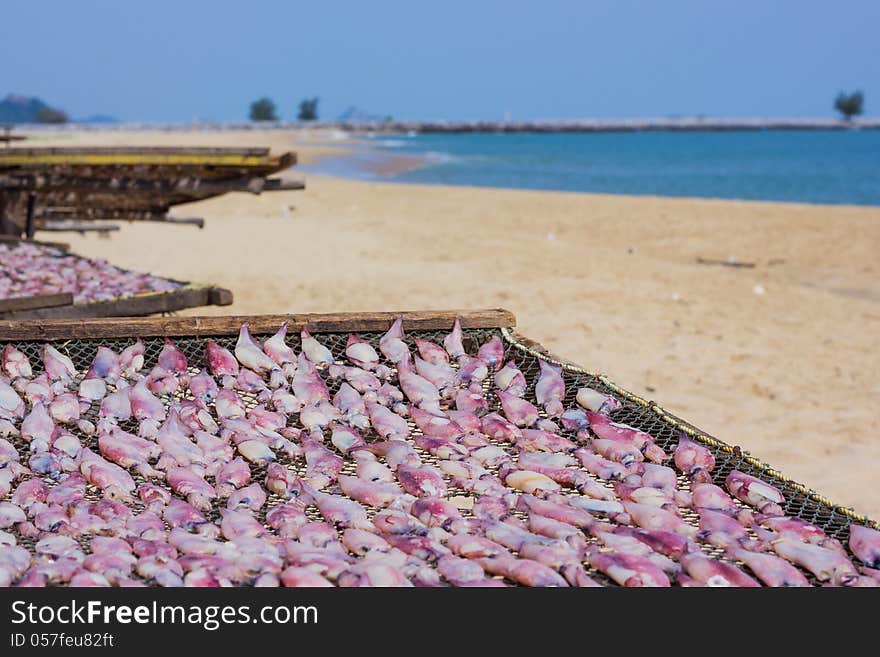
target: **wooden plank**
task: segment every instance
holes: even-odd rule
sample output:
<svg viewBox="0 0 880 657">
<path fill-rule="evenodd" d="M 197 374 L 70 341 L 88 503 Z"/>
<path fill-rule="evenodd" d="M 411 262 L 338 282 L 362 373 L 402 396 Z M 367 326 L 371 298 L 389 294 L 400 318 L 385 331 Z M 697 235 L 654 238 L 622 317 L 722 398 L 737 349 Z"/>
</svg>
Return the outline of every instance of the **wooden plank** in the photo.
<svg viewBox="0 0 880 657">
<path fill-rule="evenodd" d="M 102 152 L 98 149 L 90 149 L 85 152 L 57 152 L 27 153 L 27 149 L 8 148 L 0 151 L 0 169 L 56 166 L 96 166 L 100 167 L 159 166 L 218 167 L 249 168 L 276 171 L 293 166 L 296 162 L 296 154 L 286 153 L 277 156 L 263 155 L 182 153 L 124 153 Z"/>
<path fill-rule="evenodd" d="M 161 178 L 146 176 L 139 176 L 137 170 L 122 176 L 105 176 L 95 172 L 78 175 L 27 170 L 14 170 L 0 176 L 0 186 L 6 189 L 43 190 L 57 194 L 61 192 L 87 194 L 130 194 L 138 192 L 156 195 L 187 195 L 191 194 L 202 195 L 216 194 L 237 191 L 259 193 L 268 181 L 259 176 L 239 175 L 223 177 L 202 178 L 195 175 L 180 175 Z"/>
<path fill-rule="evenodd" d="M 36 230 L 43 230 L 56 232 L 73 231 L 83 232 L 88 231 L 106 232 L 120 230 L 119 224 L 103 224 L 99 222 L 116 221 L 165 223 L 180 225 L 193 225 L 199 228 L 204 228 L 205 222 L 204 218 L 198 217 L 179 217 L 168 215 L 150 215 L 140 216 L 135 213 L 130 216 L 88 216 L 88 218 L 66 219 L 41 219 L 36 226 Z"/>
<path fill-rule="evenodd" d="M 0 314 L 12 313 L 16 311 L 69 306 L 73 304 L 73 295 L 70 293 L 58 293 L 56 294 L 37 295 L 22 297 L 16 297 L 4 299 L 0 299 Z"/>
<path fill-rule="evenodd" d="M 130 213 L 128 217 L 124 213 L 109 211 L 110 216 L 90 215 L 86 218 L 82 217 L 66 219 L 42 219 L 37 229 L 61 231 L 66 230 L 81 230 L 77 228 L 66 228 L 66 222 L 73 222 L 87 227 L 83 230 L 103 230 L 101 226 L 92 227 L 94 222 L 112 221 L 145 222 L 165 223 L 185 225 L 193 225 L 203 229 L 205 222 L 204 218 L 198 217 L 179 217 L 165 214 L 161 215 L 149 213 Z M 114 228 L 108 228 L 105 230 L 118 230 L 118 226 Z M 56 216 L 70 216 L 65 213 Z M 44 229 L 40 226 L 50 226 Z"/>
<path fill-rule="evenodd" d="M 198 217 L 185 217 L 167 216 L 160 219 L 151 219 L 147 221 L 156 221 L 181 225 L 192 225 L 196 226 L 200 229 L 204 229 L 205 222 L 204 218 Z"/>
<path fill-rule="evenodd" d="M 88 232 L 96 232 L 105 233 L 120 230 L 120 226 L 117 224 L 98 223 L 99 220 L 89 221 L 59 220 L 55 221 L 50 220 L 42 223 L 36 229 L 40 231 L 57 232 L 77 232 L 81 233 Z"/>
<path fill-rule="evenodd" d="M 270 149 L 266 147 L 249 147 L 239 148 L 235 147 L 151 146 L 113 146 L 43 147 L 31 146 L 33 147 L 17 148 L 14 152 L 34 156 L 38 155 L 53 154 L 81 155 L 97 153 L 110 155 L 119 154 L 131 155 L 135 154 L 174 155 L 229 155 L 266 156 L 270 154 Z"/>
<path fill-rule="evenodd" d="M 232 303 L 232 294 L 229 290 L 208 287 L 196 288 L 187 287 L 165 292 L 140 295 L 111 300 L 77 304 L 62 308 L 49 308 L 30 310 L 3 315 L 4 319 L 49 319 L 64 319 L 114 317 L 138 317 L 205 306 L 214 305 L 213 298 L 226 302 L 218 305 L 228 305 Z"/>
<path fill-rule="evenodd" d="M 37 218 L 45 219 L 60 218 L 71 218 L 77 216 L 78 208 L 68 205 L 63 206 L 44 206 L 37 209 L 36 214 Z"/>
<path fill-rule="evenodd" d="M 206 317 L 160 317 L 101 319 L 26 321 L 14 321 L 0 320 L 0 340 L 43 340 L 171 336 L 204 336 L 237 334 L 242 323 L 248 322 L 254 334 L 273 332 L 286 320 L 291 331 L 297 331 L 307 325 L 312 332 L 330 333 L 386 330 L 398 315 L 403 315 L 405 330 L 450 330 L 456 317 L 464 328 L 491 328 L 515 326 L 515 316 L 505 309 L 476 310 L 379 312 Z"/>
<path fill-rule="evenodd" d="M 69 243 L 56 242 L 52 242 L 33 240 L 7 235 L 0 235 L 0 242 L 4 243 L 23 244 L 32 244 L 56 249 L 62 251 L 68 251 L 70 247 Z"/>
<path fill-rule="evenodd" d="M 37 211 L 37 217 L 44 220 L 63 219 L 72 219 L 101 221 L 124 220 L 129 221 L 159 219 L 167 215 L 169 207 L 140 209 L 112 207 L 99 207 L 94 202 L 90 207 L 77 207 L 68 205 L 43 207 Z"/>
<path fill-rule="evenodd" d="M 305 181 L 301 180 L 293 180 L 271 178 L 266 179 L 262 191 L 292 191 L 303 190 L 307 187 Z"/>
<path fill-rule="evenodd" d="M 211 288 L 210 291 L 209 302 L 211 305 L 222 306 L 232 305 L 233 301 L 233 294 L 230 290 L 223 288 Z"/>
</svg>

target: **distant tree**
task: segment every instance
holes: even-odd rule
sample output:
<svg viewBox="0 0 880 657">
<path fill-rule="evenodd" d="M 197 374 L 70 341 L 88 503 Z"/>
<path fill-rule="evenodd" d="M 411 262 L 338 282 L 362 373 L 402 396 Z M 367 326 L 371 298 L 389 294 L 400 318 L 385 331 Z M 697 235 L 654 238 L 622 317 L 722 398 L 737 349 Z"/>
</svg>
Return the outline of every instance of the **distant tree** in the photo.
<svg viewBox="0 0 880 657">
<path fill-rule="evenodd" d="M 263 97 L 253 102 L 250 107 L 250 119 L 255 122 L 264 121 L 277 121 L 276 108 L 274 103 L 270 98 Z"/>
<path fill-rule="evenodd" d="M 301 121 L 312 121 L 318 119 L 318 106 L 319 98 L 317 97 L 304 99 L 300 102 L 298 118 Z"/>
<path fill-rule="evenodd" d="M 38 110 L 35 117 L 36 122 L 47 124 L 62 124 L 68 122 L 68 116 L 64 111 L 46 106 Z"/>
<path fill-rule="evenodd" d="M 837 96 L 834 105 L 835 109 L 840 112 L 845 120 L 850 121 L 854 116 L 861 115 L 863 111 L 864 96 L 860 90 L 849 94 L 842 92 Z"/>
</svg>

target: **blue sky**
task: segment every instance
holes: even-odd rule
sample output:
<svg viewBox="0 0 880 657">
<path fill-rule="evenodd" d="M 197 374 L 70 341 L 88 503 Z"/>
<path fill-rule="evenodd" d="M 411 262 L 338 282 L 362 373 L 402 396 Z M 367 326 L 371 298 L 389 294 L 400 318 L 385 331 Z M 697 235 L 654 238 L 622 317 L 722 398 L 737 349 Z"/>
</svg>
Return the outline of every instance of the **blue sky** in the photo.
<svg viewBox="0 0 880 657">
<path fill-rule="evenodd" d="M 838 90 L 860 88 L 865 92 L 867 114 L 876 115 L 880 106 L 880 2 L 792 0 L 717 2 L 707 0 L 526 2 L 485 0 L 337 2 L 210 1 L 4 1 L 0 34 L 0 95 L 13 92 L 39 96 L 77 116 L 103 112 L 130 121 L 242 120 L 250 101 L 263 94 L 274 98 L 283 118 L 293 118 L 300 98 L 319 95 L 321 117 L 333 118 L 350 106 L 401 119 L 496 119 L 508 112 L 513 119 L 692 115 L 737 116 L 828 116 Z"/>
</svg>

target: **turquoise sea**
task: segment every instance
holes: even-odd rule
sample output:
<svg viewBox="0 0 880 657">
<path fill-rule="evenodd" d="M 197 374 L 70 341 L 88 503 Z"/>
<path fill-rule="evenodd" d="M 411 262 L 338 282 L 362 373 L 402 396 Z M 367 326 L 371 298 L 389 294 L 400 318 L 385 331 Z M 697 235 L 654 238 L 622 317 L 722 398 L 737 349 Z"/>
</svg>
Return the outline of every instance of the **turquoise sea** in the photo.
<svg viewBox="0 0 880 657">
<path fill-rule="evenodd" d="M 354 157 L 327 158 L 309 169 L 316 172 L 366 179 L 390 180 L 399 182 L 629 194 L 763 200 L 880 206 L 880 130 L 854 130 L 850 131 L 659 132 L 564 134 L 528 133 L 523 134 L 487 133 L 405 135 L 375 135 L 359 145 Z M 396 162 L 404 163 L 403 170 L 390 173 Z"/>
</svg>

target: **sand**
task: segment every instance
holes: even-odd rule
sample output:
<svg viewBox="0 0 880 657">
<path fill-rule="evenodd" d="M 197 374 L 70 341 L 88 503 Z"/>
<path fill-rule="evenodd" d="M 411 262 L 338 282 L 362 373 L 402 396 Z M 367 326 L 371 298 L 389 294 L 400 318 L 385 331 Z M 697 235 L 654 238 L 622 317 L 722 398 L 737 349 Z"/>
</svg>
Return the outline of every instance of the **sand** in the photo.
<svg viewBox="0 0 880 657">
<path fill-rule="evenodd" d="M 178 215 L 204 216 L 206 228 L 129 223 L 110 238 L 65 236 L 76 252 L 160 275 L 224 285 L 235 291 L 235 305 L 191 313 L 243 313 L 506 307 L 516 314 L 520 331 L 558 353 L 658 403 L 726 442 L 738 445 L 837 502 L 880 519 L 880 493 L 875 472 L 880 462 L 880 257 L 880 208 L 678 199 L 367 183 L 307 175 L 307 191 L 253 195 L 235 194 L 176 209 Z M 86 133 L 30 143 L 91 144 L 265 145 L 299 151 L 302 163 L 345 152 L 346 142 L 322 134 L 250 131 L 223 133 Z M 757 265 L 751 269 L 696 264 L 697 257 L 725 259 L 731 256 Z"/>
</svg>

